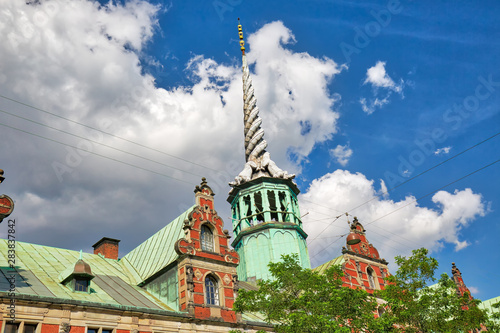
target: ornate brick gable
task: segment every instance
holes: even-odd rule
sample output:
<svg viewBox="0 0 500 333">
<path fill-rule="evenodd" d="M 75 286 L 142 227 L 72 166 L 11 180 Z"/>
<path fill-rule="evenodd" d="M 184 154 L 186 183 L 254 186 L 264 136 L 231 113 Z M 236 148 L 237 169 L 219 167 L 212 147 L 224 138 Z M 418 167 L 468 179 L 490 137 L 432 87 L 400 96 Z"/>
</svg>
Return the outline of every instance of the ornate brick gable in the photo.
<svg viewBox="0 0 500 333">
<path fill-rule="evenodd" d="M 214 209 L 213 191 L 207 184 L 204 177 L 201 184 L 195 188 L 196 207 L 192 211 L 184 222 L 184 238 L 178 240 L 175 244 L 175 250 L 180 256 L 178 260 L 179 288 L 179 298 L 181 310 L 186 310 L 197 318 L 202 319 L 212 319 L 230 322 L 237 322 L 237 316 L 232 308 L 238 288 L 238 278 L 236 274 L 236 268 L 239 262 L 239 255 L 228 246 L 229 234 L 227 230 L 223 230 L 223 221 Z"/>
<path fill-rule="evenodd" d="M 470 299 L 473 299 L 471 295 L 470 291 L 465 284 L 463 280 L 462 275 L 459 269 L 456 266 L 454 261 L 452 264 L 452 271 L 451 269 L 452 274 L 452 278 L 454 282 L 455 282 L 457 295 L 461 297 L 465 295 L 466 294 L 468 294 Z"/>
<path fill-rule="evenodd" d="M 346 240 L 346 247 L 343 247 L 342 252 L 344 256 L 344 263 L 342 266 L 344 273 L 344 286 L 354 288 L 362 288 L 371 294 L 375 290 L 385 288 L 385 278 L 389 273 L 387 265 L 388 263 L 385 259 L 381 258 L 377 250 L 367 239 L 365 234 L 365 230 L 361 224 L 355 217 L 351 225 L 351 231 Z"/>
</svg>

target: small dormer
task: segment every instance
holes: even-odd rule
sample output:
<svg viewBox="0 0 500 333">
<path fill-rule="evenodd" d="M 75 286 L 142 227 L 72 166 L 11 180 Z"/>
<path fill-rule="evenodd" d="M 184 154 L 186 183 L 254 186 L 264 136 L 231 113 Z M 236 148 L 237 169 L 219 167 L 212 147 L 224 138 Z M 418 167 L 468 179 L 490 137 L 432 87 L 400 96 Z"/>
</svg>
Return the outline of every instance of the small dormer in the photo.
<svg viewBox="0 0 500 333">
<path fill-rule="evenodd" d="M 94 276 L 92 273 L 90 265 L 82 259 L 82 255 L 80 252 L 80 257 L 73 267 L 69 267 L 61 274 L 60 278 L 61 283 L 65 285 L 73 291 L 78 292 L 90 293 L 90 283 Z"/>
</svg>

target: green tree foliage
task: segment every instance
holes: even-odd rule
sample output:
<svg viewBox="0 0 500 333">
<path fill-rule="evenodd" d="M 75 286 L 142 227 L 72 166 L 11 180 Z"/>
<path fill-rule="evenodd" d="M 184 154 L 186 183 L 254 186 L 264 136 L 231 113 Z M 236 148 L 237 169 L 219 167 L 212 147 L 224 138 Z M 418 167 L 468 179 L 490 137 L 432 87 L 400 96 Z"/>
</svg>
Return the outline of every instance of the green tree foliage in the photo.
<svg viewBox="0 0 500 333">
<path fill-rule="evenodd" d="M 496 303 L 491 306 L 496 309 L 494 313 L 492 313 L 490 317 L 490 321 L 488 321 L 486 325 L 488 329 L 492 332 L 500 332 L 500 301 Z"/>
<path fill-rule="evenodd" d="M 359 331 L 366 329 L 373 330 L 375 323 L 373 312 L 377 305 L 376 300 L 364 291 L 342 287 L 342 272 L 340 267 L 331 267 L 322 275 L 300 266 L 296 255 L 284 255 L 281 262 L 268 264 L 274 280 L 259 281 L 260 290 L 256 291 L 250 291 L 240 290 L 239 294 L 234 305 L 234 309 L 239 312 L 258 312 L 264 315 L 266 321 L 274 326 L 275 332 L 304 332 L 341 332 L 352 333 L 353 329 Z"/>
<path fill-rule="evenodd" d="M 447 274 L 443 274 L 437 284 L 428 285 L 435 282 L 434 273 L 438 266 L 437 260 L 428 256 L 428 249 L 416 249 L 409 258 L 399 256 L 394 259 L 399 267 L 395 274 L 387 278 L 386 289 L 371 295 L 363 290 L 342 287 L 342 271 L 340 267 L 331 267 L 322 275 L 300 266 L 296 255 L 282 257 L 282 261 L 268 264 L 273 279 L 259 282 L 260 289 L 256 291 L 240 290 L 233 308 L 239 312 L 252 312 L 262 314 L 268 324 L 274 325 L 274 332 L 298 333 L 317 332 L 403 332 L 407 333 L 446 332 L 474 332 L 484 324 L 490 332 L 500 332 L 497 322 L 490 319 L 485 311 L 477 307 L 479 300 L 471 300 L 468 295 L 461 296 L 457 295 L 454 283 Z M 380 318 L 375 318 L 376 310 L 384 310 Z M 494 306 L 500 307 L 500 302 Z"/>
<path fill-rule="evenodd" d="M 481 328 L 481 324 L 494 325 L 489 321 L 487 312 L 477 307 L 479 300 L 471 300 L 468 294 L 461 296 L 456 293 L 455 284 L 446 273 L 442 275 L 437 284 L 429 286 L 429 282 L 435 282 L 434 273 L 438 266 L 437 260 L 428 256 L 428 249 L 421 248 L 413 251 L 413 255 L 408 258 L 399 256 L 394 259 L 399 267 L 395 274 L 387 278 L 388 284 L 384 290 L 377 292 L 376 296 L 386 300 L 386 310 L 382 317 L 386 322 L 392 322 L 393 326 L 390 331 L 407 333 L 418 332 L 422 333 L 431 332 L 469 332 Z"/>
</svg>

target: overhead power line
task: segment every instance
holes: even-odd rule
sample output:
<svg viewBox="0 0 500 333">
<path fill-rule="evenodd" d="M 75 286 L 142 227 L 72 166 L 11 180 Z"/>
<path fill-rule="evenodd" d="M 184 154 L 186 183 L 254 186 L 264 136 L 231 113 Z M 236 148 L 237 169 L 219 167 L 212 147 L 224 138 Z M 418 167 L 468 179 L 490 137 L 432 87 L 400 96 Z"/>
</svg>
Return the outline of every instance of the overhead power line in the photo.
<svg viewBox="0 0 500 333">
<path fill-rule="evenodd" d="M 500 132 L 497 133 L 478 143 L 445 160 L 418 174 L 413 177 L 412 177 L 398 185 L 387 190 L 382 193 L 355 207 L 347 211 L 351 212 L 356 209 L 382 196 L 411 181 L 440 166 L 449 161 L 482 144 L 490 140 L 499 135 L 500 135 Z"/>
<path fill-rule="evenodd" d="M 160 153 L 165 155 L 212 171 L 218 172 L 220 171 L 206 166 L 168 153 L 161 150 L 150 147 L 114 134 L 102 130 L 94 127 L 68 118 L 46 110 L 37 107 L 0 94 L 0 97 L 13 102 L 27 107 L 50 115 L 78 125 L 124 141 L 146 149 Z M 95 141 L 78 135 L 49 126 L 21 116 L 15 115 L 9 112 L 2 110 L 0 110 L 2 112 L 21 119 L 43 126 L 45 126 L 54 130 L 70 135 L 87 140 L 118 151 L 159 164 L 193 175 L 200 176 L 200 175 L 183 170 L 157 161 L 138 155 L 104 144 Z M 334 211 L 335 209 L 304 199 L 314 204 Z M 341 211 L 335 210 L 339 212 Z"/>
<path fill-rule="evenodd" d="M 443 186 L 422 196 L 407 204 L 394 210 L 389 213 L 382 216 L 366 224 L 367 225 L 369 225 L 375 222 L 404 208 L 426 197 L 447 187 L 468 177 L 495 164 L 499 162 L 500 162 L 500 159 L 499 159 L 472 172 Z"/>
<path fill-rule="evenodd" d="M 149 150 L 157 152 L 176 159 L 207 169 L 214 171 L 219 171 L 201 164 L 194 162 L 188 160 L 181 157 L 176 156 L 155 148 L 150 147 L 136 142 L 122 137 L 82 123 L 65 117 L 57 114 L 37 107 L 14 99 L 8 97 L 0 94 L 0 97 L 13 102 L 53 116 L 64 120 L 78 125 L 107 135 L 141 147 Z"/>
<path fill-rule="evenodd" d="M 105 147 L 139 158 L 155 163 L 177 170 L 190 174 L 201 177 L 203 176 L 201 175 L 184 170 L 152 159 L 145 157 L 117 148 L 111 146 L 82 136 L 65 131 L 33 120 L 20 116 L 11 113 L 0 109 L 0 112 L 2 112 L 10 115 L 36 124 L 42 126 L 46 127 L 53 130 L 85 140 Z M 80 149 L 82 148 L 77 148 Z"/>
<path fill-rule="evenodd" d="M 357 209 L 382 196 L 387 194 L 397 188 L 423 175 L 428 172 L 461 155 L 470 150 L 475 148 L 484 143 L 500 135 L 500 132 L 499 132 L 477 143 L 462 151 L 439 163 L 429 168 L 409 179 L 400 184 L 381 193 L 351 209 L 347 210 L 344 214 L 348 214 L 348 212 L 352 212 L 353 210 Z M 322 233 L 340 217 L 342 215 L 338 216 L 332 221 L 326 227 L 320 234 Z M 316 237 L 309 242 L 311 243 L 313 242 L 318 238 Z M 325 207 L 325 206 L 317 204 L 317 205 Z M 332 209 L 336 211 L 336 209 Z M 323 214 L 323 213 L 317 212 Z"/>
<path fill-rule="evenodd" d="M 500 159 L 497 160 L 471 172 L 466 175 L 448 183 L 447 184 L 420 197 L 407 204 L 396 209 L 378 218 L 373 220 L 369 223 L 363 224 L 365 227 L 374 223 L 414 203 L 424 198 L 445 188 L 466 178 L 493 165 L 500 162 Z M 334 241 L 329 243 L 329 246 L 333 245 L 336 242 L 341 238 L 346 235 L 342 235 Z M 381 234 L 378 235 L 389 239 L 389 237 Z M 390 248 L 396 249 L 389 245 L 385 244 L 385 246 L 392 247 Z M 393 241 L 403 244 L 395 240 Z M 316 255 L 311 258 L 312 259 L 318 255 Z M 407 249 L 409 247 L 406 245 Z"/>
<path fill-rule="evenodd" d="M 195 173 L 166 164 L 146 157 L 135 154 L 131 152 L 120 149 L 85 137 L 66 131 L 44 124 L 40 122 L 36 121 L 8 112 L 4 110 L 0 109 L 0 112 L 4 113 L 17 118 L 42 126 L 46 127 L 53 130 L 85 140 L 93 143 L 99 145 L 130 155 L 136 157 L 158 164 L 180 171 L 196 176 L 203 177 L 203 176 Z M 82 148 L 77 148 L 80 149 Z"/>
<path fill-rule="evenodd" d="M 120 163 L 136 168 L 158 175 L 185 183 L 187 184 L 194 185 L 194 183 L 158 172 L 133 164 L 117 159 L 107 156 L 88 150 L 81 148 L 49 138 L 24 130 L 11 126 L 6 124 L 0 123 L 0 126 L 2 126 L 22 132 L 39 138 L 66 146 L 79 150 L 104 158 Z"/>
</svg>

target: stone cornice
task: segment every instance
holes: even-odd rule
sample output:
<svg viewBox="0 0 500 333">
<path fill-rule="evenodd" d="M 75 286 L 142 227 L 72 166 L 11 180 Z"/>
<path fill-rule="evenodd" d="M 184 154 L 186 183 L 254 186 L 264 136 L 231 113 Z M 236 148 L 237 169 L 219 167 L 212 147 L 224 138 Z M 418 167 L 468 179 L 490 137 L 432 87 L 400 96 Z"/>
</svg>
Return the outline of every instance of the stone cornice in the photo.
<svg viewBox="0 0 500 333">
<path fill-rule="evenodd" d="M 233 241 L 231 245 L 234 248 L 242 239 L 245 236 L 259 232 L 268 229 L 293 229 L 297 231 L 305 240 L 308 235 L 302 230 L 300 226 L 294 223 L 288 222 L 265 222 L 253 226 L 249 228 L 242 230 L 238 235 Z"/>
<path fill-rule="evenodd" d="M 388 262 L 384 259 L 383 258 L 381 259 L 373 258 L 362 254 L 347 250 L 348 249 L 344 248 L 342 250 L 342 254 L 347 254 L 351 255 L 355 257 L 363 258 L 363 259 L 376 262 L 381 264 L 388 265 Z"/>
</svg>

